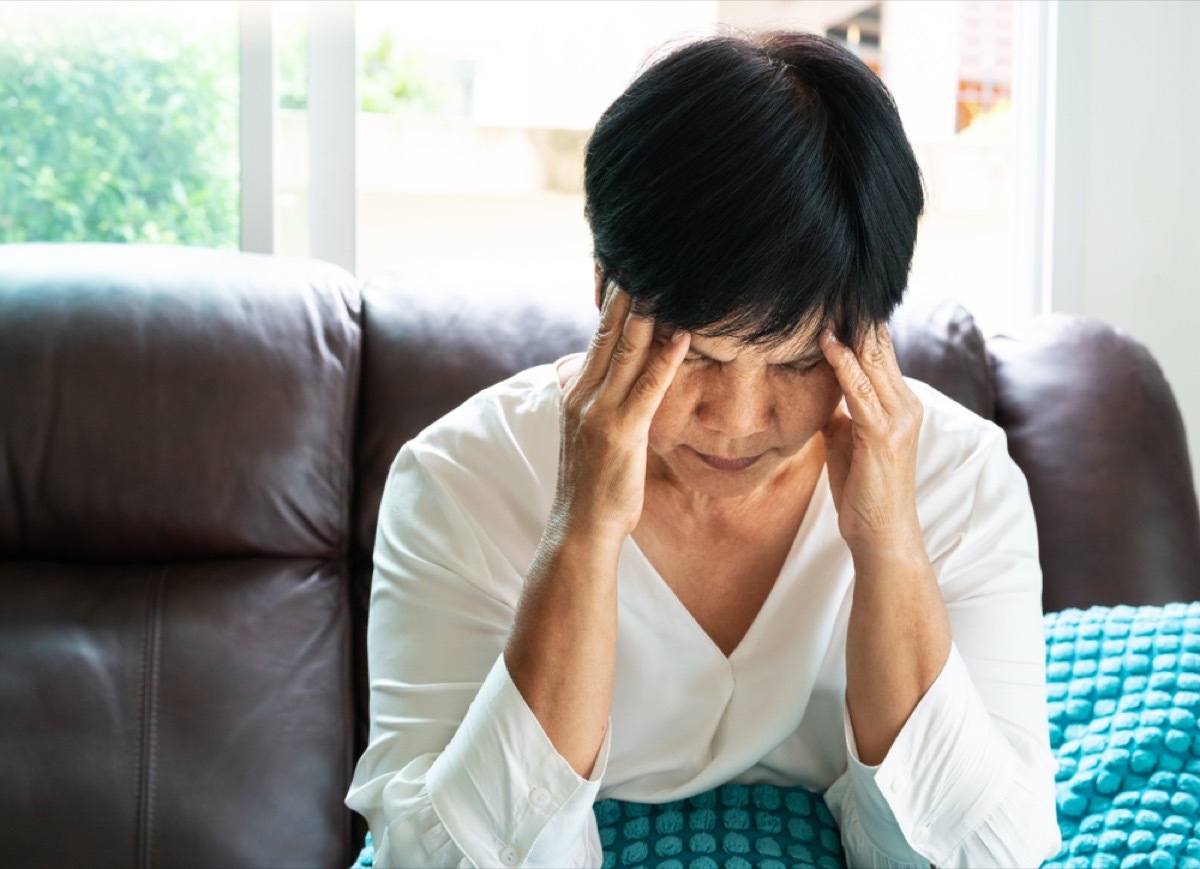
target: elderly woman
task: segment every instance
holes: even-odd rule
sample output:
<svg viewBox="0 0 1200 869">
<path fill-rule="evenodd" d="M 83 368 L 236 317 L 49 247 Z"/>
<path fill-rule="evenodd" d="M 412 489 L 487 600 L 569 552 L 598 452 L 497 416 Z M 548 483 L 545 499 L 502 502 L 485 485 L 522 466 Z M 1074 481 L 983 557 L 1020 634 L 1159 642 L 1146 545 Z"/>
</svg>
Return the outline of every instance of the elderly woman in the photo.
<svg viewBox="0 0 1200 869">
<path fill-rule="evenodd" d="M 393 464 L 380 511 L 369 629 L 372 733 L 346 801 L 370 821 L 379 866 L 599 866 L 602 856 L 592 804 L 599 796 L 652 803 L 677 800 L 731 781 L 824 788 L 851 866 L 1035 866 L 1059 848 L 1047 720 L 1036 528 L 1026 485 L 998 428 L 899 370 L 885 324 L 903 294 L 923 201 L 919 171 L 888 92 L 869 68 L 833 42 L 800 33 L 713 37 L 678 48 L 643 72 L 602 116 L 586 148 L 586 212 L 593 233 L 600 326 L 586 353 L 524 372 L 476 396 L 406 444 Z"/>
</svg>

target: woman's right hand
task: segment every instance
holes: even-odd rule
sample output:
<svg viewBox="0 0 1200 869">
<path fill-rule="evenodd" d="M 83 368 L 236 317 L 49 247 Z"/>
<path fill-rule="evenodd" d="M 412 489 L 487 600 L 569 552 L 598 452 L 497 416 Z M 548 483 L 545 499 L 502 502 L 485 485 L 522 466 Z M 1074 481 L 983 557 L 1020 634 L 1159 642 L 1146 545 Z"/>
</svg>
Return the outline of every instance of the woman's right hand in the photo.
<svg viewBox="0 0 1200 869">
<path fill-rule="evenodd" d="M 650 423 L 688 350 L 690 337 L 685 331 L 665 340 L 655 340 L 654 323 L 631 310 L 631 298 L 622 288 L 611 288 L 602 308 L 600 325 L 592 340 L 579 374 L 565 387 L 562 405 L 558 481 L 551 521 L 564 531 L 581 531 L 595 543 L 620 547 L 639 521 L 643 505 Z"/>
</svg>

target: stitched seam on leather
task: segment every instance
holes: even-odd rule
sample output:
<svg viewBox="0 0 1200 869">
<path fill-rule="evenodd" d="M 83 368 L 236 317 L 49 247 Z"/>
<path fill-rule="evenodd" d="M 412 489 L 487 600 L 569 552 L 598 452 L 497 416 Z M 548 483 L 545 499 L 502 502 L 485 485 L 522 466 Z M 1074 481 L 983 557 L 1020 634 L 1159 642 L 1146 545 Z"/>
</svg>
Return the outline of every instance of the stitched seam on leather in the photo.
<svg viewBox="0 0 1200 869">
<path fill-rule="evenodd" d="M 132 865 L 142 868 L 143 864 L 141 849 L 143 821 L 142 817 L 143 793 L 145 789 L 145 763 L 144 759 L 146 735 L 144 725 L 138 728 L 138 740 L 136 758 L 136 784 L 135 797 L 133 858 Z M 146 679 L 151 631 L 152 607 L 148 605 L 143 630 L 143 639 L 138 678 L 138 705 L 144 723 L 147 693 Z"/>
<path fill-rule="evenodd" d="M 141 867 L 151 866 L 151 845 L 152 841 L 157 735 L 157 709 L 161 639 L 161 616 L 165 578 L 165 569 L 156 578 L 150 588 L 143 645 L 141 676 L 142 723 L 139 742 L 138 833 L 136 866 Z"/>
</svg>

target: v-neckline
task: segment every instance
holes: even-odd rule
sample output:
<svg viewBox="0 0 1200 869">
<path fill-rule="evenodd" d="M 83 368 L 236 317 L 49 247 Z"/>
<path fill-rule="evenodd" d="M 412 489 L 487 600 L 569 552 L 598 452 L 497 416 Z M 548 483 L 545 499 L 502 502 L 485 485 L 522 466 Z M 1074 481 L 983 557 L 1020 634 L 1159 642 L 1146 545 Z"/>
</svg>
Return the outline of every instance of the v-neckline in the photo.
<svg viewBox="0 0 1200 869">
<path fill-rule="evenodd" d="M 752 647 L 751 639 L 763 629 L 758 626 L 764 621 L 764 614 L 772 609 L 777 598 L 784 593 L 780 588 L 787 584 L 788 570 L 797 549 L 806 538 L 815 522 L 817 514 L 825 508 L 826 498 L 820 496 L 822 486 L 828 486 L 827 465 L 823 463 L 804 514 L 790 545 L 779 573 L 747 629 L 728 656 L 699 622 L 663 577 L 631 534 L 627 539 L 627 544 L 652 578 L 652 584 L 662 594 L 670 600 L 670 604 L 680 612 L 691 630 L 698 634 L 712 651 L 731 666 L 739 659 L 748 654 L 745 650 Z"/>
</svg>

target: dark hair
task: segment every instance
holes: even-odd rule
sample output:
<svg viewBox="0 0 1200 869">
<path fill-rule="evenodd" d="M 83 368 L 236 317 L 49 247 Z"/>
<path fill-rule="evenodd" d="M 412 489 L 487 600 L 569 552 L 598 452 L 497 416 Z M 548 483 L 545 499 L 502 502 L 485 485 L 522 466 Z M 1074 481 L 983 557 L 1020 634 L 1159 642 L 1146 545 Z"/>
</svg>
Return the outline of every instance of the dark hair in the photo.
<svg viewBox="0 0 1200 869">
<path fill-rule="evenodd" d="M 807 326 L 832 324 L 843 341 L 858 342 L 866 327 L 887 321 L 904 293 L 924 199 L 920 172 L 889 91 L 875 74 L 848 50 L 825 38 L 797 32 L 775 32 L 752 36 L 722 35 L 687 44 L 649 66 L 603 114 L 586 146 L 585 207 L 605 288 L 612 280 L 627 290 L 643 312 L 668 328 L 774 343 L 788 339 Z"/>
</svg>

